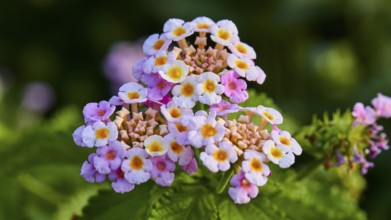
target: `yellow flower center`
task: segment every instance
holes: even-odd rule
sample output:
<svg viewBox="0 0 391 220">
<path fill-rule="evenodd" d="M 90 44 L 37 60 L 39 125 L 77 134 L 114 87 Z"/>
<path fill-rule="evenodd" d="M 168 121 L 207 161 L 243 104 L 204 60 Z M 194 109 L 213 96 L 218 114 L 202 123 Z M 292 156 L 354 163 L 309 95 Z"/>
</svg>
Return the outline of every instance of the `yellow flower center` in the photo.
<svg viewBox="0 0 391 220">
<path fill-rule="evenodd" d="M 155 61 L 155 65 L 157 66 L 161 66 L 167 63 L 167 57 L 165 56 L 160 56 L 156 58 Z"/>
<path fill-rule="evenodd" d="M 239 44 L 236 45 L 236 49 L 241 53 L 243 54 L 247 54 L 247 49 L 244 45 L 239 43 Z"/>
<path fill-rule="evenodd" d="M 171 143 L 170 146 L 171 149 L 174 153 L 179 154 L 184 150 L 184 146 L 179 144 L 175 141 Z"/>
<path fill-rule="evenodd" d="M 150 143 L 147 147 L 147 148 L 149 152 L 162 152 L 164 149 L 160 142 L 154 141 Z"/>
<path fill-rule="evenodd" d="M 167 73 L 167 74 L 169 78 L 174 80 L 178 80 L 183 76 L 183 72 L 181 68 L 179 66 L 175 66 L 171 68 L 170 68 Z"/>
<path fill-rule="evenodd" d="M 273 120 L 274 118 L 274 116 L 268 112 L 264 112 L 264 114 L 263 112 L 264 116 L 270 120 Z"/>
<path fill-rule="evenodd" d="M 216 89 L 216 85 L 214 81 L 212 80 L 206 80 L 203 85 L 204 89 L 204 91 L 206 91 L 208 93 L 213 93 Z"/>
<path fill-rule="evenodd" d="M 184 124 L 178 123 L 175 124 L 175 125 L 178 131 L 181 132 L 188 131 L 188 127 L 183 125 Z"/>
<path fill-rule="evenodd" d="M 227 152 L 223 150 L 216 150 L 213 154 L 214 159 L 219 162 L 225 162 L 223 161 L 227 160 L 228 156 Z"/>
<path fill-rule="evenodd" d="M 279 149 L 274 146 L 274 148 L 273 146 L 270 150 L 270 152 L 273 157 L 278 159 L 282 157 L 283 156 L 283 152 Z"/>
<path fill-rule="evenodd" d="M 181 117 L 181 113 L 179 109 L 177 108 L 173 108 L 169 110 L 169 114 L 172 116 L 170 117 L 177 118 Z"/>
<path fill-rule="evenodd" d="M 183 85 L 181 89 L 181 92 L 183 96 L 188 97 L 192 96 L 194 93 L 194 88 L 192 84 L 191 83 L 187 83 Z"/>
<path fill-rule="evenodd" d="M 164 44 L 164 40 L 160 39 L 156 41 L 153 46 L 153 49 L 158 50 L 162 49 L 161 48 Z"/>
<path fill-rule="evenodd" d="M 95 135 L 97 139 L 104 139 L 108 137 L 110 132 L 109 129 L 105 128 L 100 128 L 95 131 Z"/>
<path fill-rule="evenodd" d="M 248 64 L 245 62 L 240 60 L 236 60 L 236 61 L 235 63 L 238 68 L 244 70 L 248 70 L 249 68 Z"/>
<path fill-rule="evenodd" d="M 217 133 L 217 129 L 213 126 L 209 124 L 206 124 L 202 126 L 201 131 L 201 135 L 206 138 L 208 138 L 212 137 Z"/>
<path fill-rule="evenodd" d="M 263 168 L 262 165 L 261 161 L 259 159 L 255 158 L 253 158 L 252 160 L 251 158 L 250 165 L 251 170 L 255 171 L 256 172 L 261 172 Z"/>
<path fill-rule="evenodd" d="M 200 29 L 209 29 L 210 25 L 203 23 L 199 23 L 201 24 L 197 24 L 197 28 Z"/>
<path fill-rule="evenodd" d="M 279 139 L 282 145 L 283 144 L 289 146 L 290 144 L 290 140 L 288 138 L 284 137 L 280 137 Z"/>
<path fill-rule="evenodd" d="M 230 37 L 230 33 L 227 31 L 223 29 L 220 29 L 217 34 L 218 37 L 224 40 L 228 40 Z"/>
<path fill-rule="evenodd" d="M 144 164 L 143 159 L 139 156 L 137 155 L 133 157 L 130 161 L 129 166 L 134 170 L 141 170 L 143 168 Z"/>
<path fill-rule="evenodd" d="M 128 92 L 127 95 L 130 100 L 135 99 L 141 98 L 140 97 L 140 96 L 139 92 Z"/>
<path fill-rule="evenodd" d="M 186 29 L 183 28 L 183 27 L 179 27 L 172 31 L 173 34 L 178 37 L 186 33 Z"/>
</svg>

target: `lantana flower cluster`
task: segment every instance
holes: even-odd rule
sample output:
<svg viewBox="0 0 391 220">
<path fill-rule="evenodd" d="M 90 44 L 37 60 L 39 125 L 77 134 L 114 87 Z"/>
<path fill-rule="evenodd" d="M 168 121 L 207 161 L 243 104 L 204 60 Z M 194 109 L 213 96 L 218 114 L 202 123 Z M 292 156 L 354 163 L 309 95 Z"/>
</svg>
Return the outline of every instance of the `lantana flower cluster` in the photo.
<svg viewBox="0 0 391 220">
<path fill-rule="evenodd" d="M 382 118 L 391 118 L 391 98 L 380 94 L 371 101 L 372 106 L 364 106 L 364 104 L 360 102 L 355 104 L 353 110 L 352 114 L 354 118 L 353 127 L 359 126 L 360 125 L 365 127 L 365 131 L 368 133 L 361 138 L 365 139 L 359 143 L 354 143 L 353 150 L 353 156 L 346 155 L 345 156 L 343 152 L 337 151 L 337 158 L 338 160 L 337 165 L 341 165 L 345 163 L 349 163 L 351 167 L 357 164 L 361 164 L 361 173 L 366 174 L 368 170 L 374 167 L 374 163 L 367 160 L 368 156 L 373 159 L 383 151 L 389 149 L 389 143 L 387 136 L 383 131 L 383 126 L 379 125 L 377 121 Z"/>
<path fill-rule="evenodd" d="M 302 151 L 301 147 L 288 131 L 282 131 L 278 127 L 283 121 L 282 115 L 275 109 L 263 106 L 251 107 L 242 107 L 238 105 L 248 99 L 246 80 L 261 84 L 265 81 L 266 75 L 254 62 L 256 54 L 253 48 L 240 40 L 236 26 L 232 21 L 226 20 L 215 22 L 206 17 L 199 17 L 189 22 L 178 19 L 169 19 L 164 25 L 162 34 L 154 34 L 148 37 L 143 46 L 145 57 L 133 66 L 133 75 L 139 82 L 129 82 L 120 87 L 118 93 L 108 101 L 87 104 L 83 110 L 85 124 L 76 129 L 73 135 L 76 144 L 82 147 L 96 148 L 96 152 L 91 154 L 81 168 L 81 174 L 88 182 L 103 182 L 108 178 L 116 192 L 122 193 L 132 191 L 134 187 L 151 179 L 161 186 L 169 186 L 173 183 L 176 170 L 181 169 L 190 174 L 195 173 L 200 163 L 214 173 L 233 169 L 236 173 L 231 177 L 228 193 L 235 203 L 247 203 L 258 194 L 258 187 L 265 185 L 271 174 L 269 166 L 272 163 L 282 168 L 289 168 L 295 161 L 295 155 L 300 155 Z M 252 122 L 254 116 L 262 119 L 258 125 Z M 231 119 L 233 115 L 240 115 L 235 119 Z"/>
</svg>

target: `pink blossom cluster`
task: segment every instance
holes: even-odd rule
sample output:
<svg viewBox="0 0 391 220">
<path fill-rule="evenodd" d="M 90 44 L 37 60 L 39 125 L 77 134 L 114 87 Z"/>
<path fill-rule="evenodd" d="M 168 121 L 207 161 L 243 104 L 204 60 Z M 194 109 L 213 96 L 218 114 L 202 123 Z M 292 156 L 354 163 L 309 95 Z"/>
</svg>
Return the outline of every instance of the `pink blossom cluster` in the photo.
<svg viewBox="0 0 391 220">
<path fill-rule="evenodd" d="M 82 166 L 81 174 L 88 182 L 102 182 L 108 178 L 116 192 L 122 193 L 131 191 L 134 187 L 151 179 L 161 186 L 171 186 L 175 177 L 175 171 L 178 167 L 190 174 L 195 173 L 200 162 L 214 173 L 221 171 L 235 170 L 236 174 L 232 176 L 228 192 L 233 201 L 238 204 L 247 203 L 258 194 L 258 187 L 265 185 L 271 173 L 268 163 L 275 164 L 282 168 L 289 168 L 295 161 L 295 156 L 302 154 L 301 147 L 288 131 L 283 131 L 277 128 L 283 121 L 283 117 L 277 110 L 260 105 L 256 107 L 242 107 L 238 105 L 248 99 L 246 80 L 262 84 L 267 76 L 254 62 L 256 55 L 253 48 L 240 40 L 236 26 L 232 21 L 226 20 L 215 22 L 206 17 L 199 17 L 190 22 L 177 19 L 169 19 L 164 25 L 162 34 L 154 34 L 147 38 L 143 46 L 145 57 L 133 66 L 133 75 L 138 82 L 128 82 L 120 87 L 118 93 L 108 101 L 87 104 L 83 110 L 85 124 L 76 129 L 73 135 L 75 143 L 82 147 L 96 147 L 96 152 L 91 154 Z M 261 124 L 252 123 L 254 117 L 260 117 Z M 233 113 L 241 115 L 235 119 L 230 119 Z"/>
<path fill-rule="evenodd" d="M 368 137 L 365 136 L 364 145 L 358 143 L 354 143 L 353 156 L 352 162 L 354 162 L 361 165 L 361 172 L 365 175 L 368 171 L 368 170 L 374 167 L 374 163 L 370 162 L 366 159 L 366 155 L 368 155 L 372 158 L 374 158 L 383 151 L 389 149 L 389 146 L 387 136 L 383 131 L 383 126 L 377 124 L 378 119 L 383 118 L 391 118 L 391 98 L 380 94 L 371 100 L 372 106 L 364 106 L 364 104 L 359 102 L 355 104 L 353 110 L 352 114 L 354 118 L 353 126 L 364 125 L 368 131 Z M 338 160 L 337 165 L 341 165 L 347 161 L 343 154 L 337 151 L 337 158 Z"/>
</svg>

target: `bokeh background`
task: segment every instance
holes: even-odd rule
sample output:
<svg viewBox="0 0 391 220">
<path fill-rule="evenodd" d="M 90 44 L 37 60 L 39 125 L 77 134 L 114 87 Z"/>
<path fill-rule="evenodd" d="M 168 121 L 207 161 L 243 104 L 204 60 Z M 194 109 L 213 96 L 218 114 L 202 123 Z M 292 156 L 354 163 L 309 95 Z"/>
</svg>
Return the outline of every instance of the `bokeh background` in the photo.
<svg viewBox="0 0 391 220">
<path fill-rule="evenodd" d="M 138 1 L 110 0 L 80 1 L 74 0 L 23 0 L 19 1 L 0 1 L 0 125 L 14 132 L 50 118 L 63 108 L 74 105 L 80 112 L 86 103 L 110 98 L 119 82 L 107 75 L 108 67 L 104 65 L 110 51 L 122 46 L 130 61 L 136 59 L 140 53 L 140 42 L 150 34 L 162 32 L 163 23 L 169 18 L 178 18 L 189 20 L 202 15 L 210 17 L 214 20 L 229 19 L 236 23 L 242 41 L 254 47 L 257 54 L 256 62 L 267 74 L 266 83 L 260 87 L 250 86 L 258 91 L 267 93 L 283 111 L 294 119 L 298 125 L 308 124 L 314 114 L 350 108 L 358 101 L 367 103 L 380 92 L 391 97 L 391 0 L 318 0 L 236 1 L 232 0 L 216 1 L 200 0 L 194 1 L 172 0 L 159 1 L 147 0 Z M 360 206 L 367 211 L 369 219 L 391 219 L 391 152 L 385 152 L 375 160 L 376 166 L 366 177 L 368 184 L 360 200 Z M 50 217 L 44 210 L 56 210 L 56 206 L 42 198 L 34 196 L 23 204 L 30 207 L 25 217 L 43 219 Z M 23 182 L 38 187 L 36 180 L 24 175 L 17 177 L 16 184 Z M 384 121 L 387 133 L 391 135 L 391 122 Z M 32 190 L 28 188 L 14 193 L 30 195 Z M 60 194 L 67 194 L 64 186 L 56 186 Z M 1 204 L 7 201 L 7 193 L 2 192 Z M 79 186 L 85 183 L 75 178 L 67 181 L 80 181 Z M 79 150 L 70 144 L 76 155 Z M 45 172 L 54 173 L 54 168 Z M 27 146 L 19 146 L 21 151 Z"/>
</svg>

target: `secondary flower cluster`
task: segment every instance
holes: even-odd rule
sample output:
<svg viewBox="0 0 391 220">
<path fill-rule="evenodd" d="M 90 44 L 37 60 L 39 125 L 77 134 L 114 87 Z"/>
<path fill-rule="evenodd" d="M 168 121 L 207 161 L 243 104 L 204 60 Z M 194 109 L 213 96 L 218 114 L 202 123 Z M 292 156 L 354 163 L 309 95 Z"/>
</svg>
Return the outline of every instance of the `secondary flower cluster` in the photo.
<svg viewBox="0 0 391 220">
<path fill-rule="evenodd" d="M 344 156 L 342 153 L 337 151 L 338 165 L 340 165 L 348 161 L 351 164 L 355 163 L 357 164 L 361 164 L 361 173 L 366 174 L 368 170 L 374 167 L 374 163 L 368 161 L 366 158 L 367 154 L 372 158 L 374 158 L 383 151 L 389 149 L 388 141 L 387 136 L 383 131 L 383 126 L 377 124 L 377 120 L 381 118 L 391 118 L 391 98 L 383 95 L 379 93 L 376 98 L 372 99 L 372 103 L 373 107 L 365 106 L 361 103 L 356 103 L 353 109 L 352 114 L 354 118 L 353 127 L 360 125 L 365 126 L 366 135 L 363 135 L 363 143 L 354 143 L 353 152 L 353 157 L 349 159 L 349 157 Z"/>
<path fill-rule="evenodd" d="M 147 38 L 143 46 L 146 57 L 133 66 L 133 75 L 139 82 L 129 82 L 121 86 L 117 95 L 106 101 L 86 104 L 83 111 L 86 124 L 76 129 L 73 135 L 76 144 L 83 147 L 97 147 L 96 152 L 91 154 L 82 166 L 81 174 L 88 182 L 101 182 L 108 178 L 116 192 L 122 193 L 131 191 L 135 186 L 151 179 L 161 186 L 170 186 L 174 179 L 177 166 L 191 174 L 197 171 L 198 165 L 195 155 L 199 155 L 200 162 L 212 172 L 225 171 L 233 169 L 237 172 L 231 179 L 229 194 L 235 203 L 247 203 L 258 194 L 258 187 L 265 185 L 271 173 L 268 165 L 269 161 L 283 168 L 289 168 L 295 161 L 295 155 L 300 155 L 303 150 L 287 131 L 282 131 L 276 126 L 283 122 L 282 115 L 274 109 L 262 106 L 245 108 L 237 105 L 248 98 L 246 79 L 262 84 L 266 76 L 262 70 L 254 64 L 255 52 L 250 46 L 240 41 L 235 23 L 226 19 L 216 23 L 205 17 L 199 17 L 188 23 L 178 19 L 170 19 L 165 23 L 162 34 L 154 34 Z M 252 122 L 252 117 L 261 117 L 261 123 L 257 125 Z M 236 119 L 230 119 L 233 113 L 241 115 Z M 190 44 L 190 39 L 194 39 L 194 44 Z"/>
</svg>

